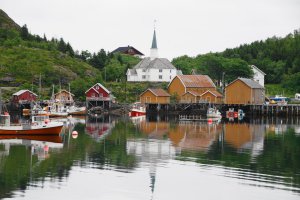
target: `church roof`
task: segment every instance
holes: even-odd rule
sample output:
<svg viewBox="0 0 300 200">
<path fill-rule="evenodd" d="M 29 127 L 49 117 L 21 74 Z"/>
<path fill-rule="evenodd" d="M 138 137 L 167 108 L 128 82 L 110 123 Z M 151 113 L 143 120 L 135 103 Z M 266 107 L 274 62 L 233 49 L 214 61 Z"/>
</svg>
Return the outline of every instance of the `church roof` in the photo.
<svg viewBox="0 0 300 200">
<path fill-rule="evenodd" d="M 156 31 L 154 30 L 153 38 L 152 43 L 151 49 L 157 49 L 157 45 L 156 36 Z"/>
<path fill-rule="evenodd" d="M 176 69 L 168 59 L 164 58 L 156 58 L 152 60 L 150 59 L 152 58 L 147 57 L 140 61 L 133 69 L 140 69 L 138 68 L 147 69 Z"/>
</svg>

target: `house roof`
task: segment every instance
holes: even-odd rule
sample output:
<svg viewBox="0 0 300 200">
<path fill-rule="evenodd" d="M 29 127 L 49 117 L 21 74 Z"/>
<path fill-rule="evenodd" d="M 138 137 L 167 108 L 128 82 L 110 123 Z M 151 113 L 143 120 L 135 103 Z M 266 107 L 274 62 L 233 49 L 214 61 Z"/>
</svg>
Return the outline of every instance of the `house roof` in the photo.
<svg viewBox="0 0 300 200">
<path fill-rule="evenodd" d="M 147 57 L 143 59 L 132 69 L 141 69 L 139 68 L 146 69 L 176 69 L 168 59 L 164 58 L 156 58 L 152 60 L 148 57 Z"/>
<path fill-rule="evenodd" d="M 188 93 L 192 94 L 194 96 L 200 96 L 202 95 L 198 92 L 194 91 L 187 91 L 187 92 L 182 95 L 184 95 Z"/>
<path fill-rule="evenodd" d="M 170 97 L 171 95 L 164 90 L 159 88 L 148 88 L 147 90 L 143 92 L 140 96 L 144 94 L 144 93 L 148 91 L 152 92 L 155 96 L 162 97 Z"/>
<path fill-rule="evenodd" d="M 135 55 L 136 54 L 143 56 L 144 54 L 139 51 L 135 48 L 131 46 L 127 46 L 125 47 L 119 47 L 113 51 L 111 52 L 114 53 L 119 53 L 117 52 L 124 53 L 128 53 L 128 50 L 131 49 L 135 51 Z"/>
<path fill-rule="evenodd" d="M 254 65 L 250 65 L 251 68 L 254 68 L 264 75 L 266 75 L 264 72 Z"/>
<path fill-rule="evenodd" d="M 91 89 L 95 90 L 98 94 L 98 91 L 93 88 L 97 85 L 99 86 L 105 91 L 109 94 L 112 93 L 110 91 L 101 84 L 99 83 L 97 83 L 94 85 L 85 92 L 86 93 Z"/>
<path fill-rule="evenodd" d="M 210 93 L 216 97 L 223 97 L 223 95 L 217 91 L 213 90 L 214 91 L 209 90 L 205 92 L 200 95 L 202 96 L 207 93 Z"/>
<path fill-rule="evenodd" d="M 215 85 L 209 76 L 205 75 L 178 75 L 171 81 L 170 85 L 171 84 L 173 80 L 177 77 L 181 80 L 182 84 L 186 87 L 199 88 L 204 88 L 211 87 L 215 88 L 216 87 Z"/>
<path fill-rule="evenodd" d="M 238 80 L 242 81 L 244 83 L 248 86 L 253 89 L 264 89 L 264 87 L 262 86 L 257 82 L 251 79 L 245 78 L 239 78 L 233 81 L 229 84 L 225 87 L 227 87 L 232 84 Z"/>
<path fill-rule="evenodd" d="M 13 96 L 18 96 L 28 91 L 29 92 L 36 96 L 38 96 L 38 95 L 34 93 L 29 90 L 21 90 L 13 94 Z"/>
<path fill-rule="evenodd" d="M 60 93 L 65 92 L 72 95 L 72 96 L 76 96 L 75 95 L 66 90 L 64 90 L 64 89 L 60 91 L 53 95 L 56 95 Z"/>
</svg>

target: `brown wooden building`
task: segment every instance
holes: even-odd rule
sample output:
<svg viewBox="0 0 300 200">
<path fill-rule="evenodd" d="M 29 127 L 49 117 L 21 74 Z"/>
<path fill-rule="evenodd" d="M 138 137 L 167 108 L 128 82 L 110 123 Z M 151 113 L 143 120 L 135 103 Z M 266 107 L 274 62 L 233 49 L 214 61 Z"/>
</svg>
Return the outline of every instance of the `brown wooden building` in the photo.
<svg viewBox="0 0 300 200">
<path fill-rule="evenodd" d="M 201 94 L 200 98 L 205 101 L 212 103 L 221 103 L 223 102 L 223 98 L 222 93 L 221 95 L 218 91 L 214 90 L 210 91 L 212 90 L 209 90 L 207 91 L 202 94 Z"/>
<path fill-rule="evenodd" d="M 182 101 L 193 102 L 199 100 L 201 95 L 202 94 L 209 90 L 212 91 L 216 91 L 216 87 L 215 85 L 209 76 L 205 75 L 177 75 L 170 83 L 168 87 L 168 91 L 171 95 L 175 95 L 177 99 L 178 100 L 184 102 Z M 198 99 L 197 98 L 198 95 Z"/>
<path fill-rule="evenodd" d="M 66 90 L 61 90 L 61 91 L 55 94 L 54 95 L 54 99 L 57 101 L 59 101 L 65 104 L 73 104 L 74 102 L 73 96 L 74 98 L 74 96 L 75 95 Z"/>
<path fill-rule="evenodd" d="M 263 104 L 265 100 L 265 94 L 264 87 L 262 86 L 257 82 L 253 80 L 245 78 L 238 78 L 225 87 L 225 103 L 228 104 Z"/>
<path fill-rule="evenodd" d="M 149 88 L 140 95 L 140 102 L 146 104 L 169 104 L 170 102 L 170 94 L 167 93 L 167 92 L 162 89 L 151 89 Z"/>
</svg>

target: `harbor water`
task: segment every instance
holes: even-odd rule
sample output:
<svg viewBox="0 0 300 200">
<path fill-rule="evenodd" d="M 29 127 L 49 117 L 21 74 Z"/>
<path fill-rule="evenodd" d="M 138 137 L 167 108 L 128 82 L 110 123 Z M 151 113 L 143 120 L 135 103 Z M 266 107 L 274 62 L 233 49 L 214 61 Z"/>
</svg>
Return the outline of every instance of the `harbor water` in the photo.
<svg viewBox="0 0 300 200">
<path fill-rule="evenodd" d="M 300 199 L 300 119 L 295 118 L 291 119 L 272 118 L 212 121 L 182 121 L 168 116 L 162 117 L 140 117 L 134 118 L 106 116 L 90 116 L 90 117 L 55 119 L 64 122 L 65 126 L 60 136 L 8 136 L 0 135 L 0 199 L 69 199 L 73 200 L 90 199 L 130 200 L 153 199 L 160 200 L 171 199 L 175 200 L 190 199 L 221 199 L 225 200 L 252 199 L 284 200 L 295 199 Z"/>
</svg>

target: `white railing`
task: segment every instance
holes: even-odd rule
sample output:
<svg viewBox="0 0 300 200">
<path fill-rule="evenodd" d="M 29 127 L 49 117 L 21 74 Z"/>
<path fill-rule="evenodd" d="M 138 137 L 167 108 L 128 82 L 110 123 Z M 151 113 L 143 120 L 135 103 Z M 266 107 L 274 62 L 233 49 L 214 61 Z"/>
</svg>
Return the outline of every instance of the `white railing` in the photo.
<svg viewBox="0 0 300 200">
<path fill-rule="evenodd" d="M 113 100 L 109 97 L 86 97 L 86 100 L 89 101 L 111 101 Z"/>
</svg>

